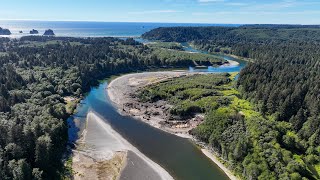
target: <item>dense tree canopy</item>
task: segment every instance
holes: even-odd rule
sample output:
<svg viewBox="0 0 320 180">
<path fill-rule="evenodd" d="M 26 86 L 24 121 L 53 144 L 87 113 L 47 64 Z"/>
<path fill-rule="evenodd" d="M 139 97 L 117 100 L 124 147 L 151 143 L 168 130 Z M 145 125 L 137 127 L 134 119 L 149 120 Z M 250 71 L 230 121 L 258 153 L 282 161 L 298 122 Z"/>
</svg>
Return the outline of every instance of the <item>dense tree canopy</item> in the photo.
<svg viewBox="0 0 320 180">
<path fill-rule="evenodd" d="M 248 25 L 237 27 L 188 27 L 158 28 L 147 33 L 142 36 L 152 40 L 188 42 L 197 48 L 213 53 L 224 53 L 236 55 L 241 57 L 253 59 L 254 63 L 249 63 L 241 72 L 236 87 L 242 98 L 254 104 L 253 109 L 259 113 L 247 112 L 240 108 L 245 117 L 244 121 L 240 119 L 234 121 L 234 115 L 224 116 L 229 112 L 209 112 L 205 123 L 195 130 L 195 134 L 201 139 L 211 144 L 214 149 L 225 159 L 232 164 L 234 169 L 248 179 L 301 179 L 302 177 L 310 179 L 320 179 L 320 173 L 320 76 L 320 30 L 319 26 L 261 25 Z M 227 123 L 226 118 L 231 120 L 231 124 Z M 233 162 L 241 162 L 240 165 Z"/>
<path fill-rule="evenodd" d="M 160 93 L 171 89 L 172 83 L 164 88 L 156 87 L 162 98 L 178 104 L 171 112 L 176 115 L 188 115 L 192 113 L 206 113 L 206 121 L 191 133 L 206 142 L 228 162 L 235 171 L 247 179 L 301 179 L 302 177 L 310 179 L 319 179 L 320 163 L 320 85 L 320 30 L 318 26 L 252 25 L 239 27 L 192 27 L 158 28 L 143 35 L 144 38 L 166 41 L 189 42 L 197 48 L 213 53 L 225 53 L 253 59 L 255 63 L 249 63 L 241 72 L 238 82 L 231 89 L 227 75 L 219 77 L 220 84 L 215 84 L 216 79 L 206 80 L 200 76 L 193 84 L 181 81 L 176 83 L 188 85 L 194 89 L 177 92 L 177 96 L 185 98 L 182 103 L 172 95 Z M 112 38 L 79 38 L 30 36 L 17 39 L 0 38 L 0 178 L 5 179 L 56 179 L 61 173 L 61 160 L 67 141 L 67 130 L 66 121 L 68 114 L 64 97 L 69 96 L 79 97 L 100 79 L 113 74 L 146 69 L 156 67 L 177 67 L 208 63 L 219 64 L 224 62 L 219 59 L 211 59 L 205 56 L 185 54 L 176 43 L 159 47 L 146 46 L 131 39 L 123 40 Z M 202 81 L 210 83 L 211 89 L 207 87 L 201 91 L 197 85 Z M 156 96 L 145 91 L 146 98 L 150 100 Z M 204 100 L 200 102 L 202 94 L 205 94 Z"/>
<path fill-rule="evenodd" d="M 67 129 L 66 120 L 69 115 L 66 108 L 65 96 L 79 97 L 93 85 L 97 84 L 98 80 L 113 74 L 141 70 L 156 67 L 177 67 L 195 64 L 196 57 L 189 58 L 173 57 L 167 59 L 166 51 L 162 49 L 161 54 L 154 48 L 150 48 L 131 39 L 123 40 L 112 38 L 77 38 L 29 36 L 16 39 L 0 38 L 0 175 L 1 179 L 60 179 L 63 154 L 66 150 L 67 136 Z"/>
</svg>

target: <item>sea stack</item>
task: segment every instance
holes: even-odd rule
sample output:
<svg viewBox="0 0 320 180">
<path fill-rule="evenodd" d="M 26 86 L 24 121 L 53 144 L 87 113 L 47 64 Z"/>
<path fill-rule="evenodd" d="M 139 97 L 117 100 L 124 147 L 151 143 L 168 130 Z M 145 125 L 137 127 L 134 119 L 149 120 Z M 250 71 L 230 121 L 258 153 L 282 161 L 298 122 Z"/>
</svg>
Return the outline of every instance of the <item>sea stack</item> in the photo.
<svg viewBox="0 0 320 180">
<path fill-rule="evenodd" d="M 48 31 L 47 29 L 43 35 L 46 36 L 54 36 L 55 35 L 53 31 L 54 30 L 48 29 Z"/>
<path fill-rule="evenodd" d="M 0 35 L 11 35 L 11 33 L 9 29 L 4 29 L 0 27 Z"/>
<path fill-rule="evenodd" d="M 37 30 L 33 29 L 30 31 L 30 34 L 38 34 L 39 32 Z"/>
</svg>

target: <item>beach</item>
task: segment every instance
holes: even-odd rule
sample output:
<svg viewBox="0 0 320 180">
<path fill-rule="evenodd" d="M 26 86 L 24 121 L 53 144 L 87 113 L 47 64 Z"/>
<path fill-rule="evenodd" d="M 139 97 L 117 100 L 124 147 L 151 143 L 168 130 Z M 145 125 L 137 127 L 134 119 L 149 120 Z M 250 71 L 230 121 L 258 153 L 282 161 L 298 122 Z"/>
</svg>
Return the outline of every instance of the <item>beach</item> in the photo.
<svg viewBox="0 0 320 180">
<path fill-rule="evenodd" d="M 163 104 L 158 104 L 154 105 L 150 104 L 145 104 L 137 101 L 137 99 L 132 95 L 140 88 L 144 87 L 151 84 L 156 83 L 170 79 L 185 76 L 189 76 L 200 73 L 189 73 L 185 71 L 167 71 L 165 72 L 149 72 L 130 74 L 119 77 L 115 79 L 109 84 L 107 88 L 107 92 L 111 101 L 117 106 L 120 113 L 131 116 L 148 124 L 154 127 L 175 135 L 185 138 L 195 140 L 189 133 L 189 131 L 197 126 L 201 121 L 197 121 L 198 123 L 192 123 L 193 119 L 187 121 L 191 121 L 191 123 L 179 126 L 166 126 L 164 122 L 167 122 L 165 114 L 161 114 L 161 111 L 171 105 Z M 228 177 L 233 180 L 237 179 L 228 168 L 224 166 L 212 152 L 206 146 L 202 147 L 202 152 L 223 170 Z M 150 112 L 158 112 L 156 113 L 148 113 Z"/>
<path fill-rule="evenodd" d="M 147 157 L 125 139 L 118 133 L 102 118 L 94 112 L 89 112 L 87 116 L 87 122 L 85 130 L 84 130 L 81 138 L 78 143 L 76 150 L 73 151 L 73 169 L 75 172 L 74 179 L 116 179 L 145 180 L 153 179 L 158 180 L 168 180 L 173 179 L 170 174 L 159 165 Z"/>
<path fill-rule="evenodd" d="M 118 78 L 114 80 L 108 85 L 107 90 L 110 99 L 118 108 L 120 113 L 124 115 L 129 115 L 146 123 L 152 126 L 167 132 L 183 137 L 188 138 L 192 138 L 187 131 L 191 130 L 196 125 L 183 128 L 178 127 L 183 126 L 180 122 L 174 125 L 169 126 L 162 125 L 168 122 L 167 119 L 167 114 L 163 113 L 163 109 L 167 109 L 171 106 L 163 102 L 158 102 L 158 104 L 142 103 L 137 101 L 139 100 L 133 96 L 136 91 L 140 88 L 151 84 L 156 83 L 170 79 L 184 76 L 188 76 L 202 73 L 190 73 L 186 71 L 167 71 L 163 72 L 150 72 L 131 74 L 125 75 Z"/>
</svg>

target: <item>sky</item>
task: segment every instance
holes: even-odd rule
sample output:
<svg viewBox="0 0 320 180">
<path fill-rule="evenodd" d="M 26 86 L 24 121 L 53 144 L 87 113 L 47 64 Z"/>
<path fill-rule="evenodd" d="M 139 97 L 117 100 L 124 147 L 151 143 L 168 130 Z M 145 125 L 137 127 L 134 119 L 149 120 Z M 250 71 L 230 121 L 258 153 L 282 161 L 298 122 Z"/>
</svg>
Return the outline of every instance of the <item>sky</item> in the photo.
<svg viewBox="0 0 320 180">
<path fill-rule="evenodd" d="M 237 24 L 320 24 L 320 0 L 49 0 L 0 0 L 0 20 L 28 20 L 61 21 L 93 21 L 116 22 L 161 22 L 184 23 L 214 23 Z"/>
</svg>

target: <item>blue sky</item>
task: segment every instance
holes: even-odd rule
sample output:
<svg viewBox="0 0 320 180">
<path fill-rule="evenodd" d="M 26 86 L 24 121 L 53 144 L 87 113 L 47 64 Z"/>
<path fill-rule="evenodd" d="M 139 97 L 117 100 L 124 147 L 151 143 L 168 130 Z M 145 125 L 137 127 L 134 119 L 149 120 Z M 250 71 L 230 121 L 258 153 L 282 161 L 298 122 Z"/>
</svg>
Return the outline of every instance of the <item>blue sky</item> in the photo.
<svg viewBox="0 0 320 180">
<path fill-rule="evenodd" d="M 231 23 L 235 24 L 258 23 L 275 23 L 298 24 L 320 24 L 320 0 L 51 0 L 0 0 L 0 19 L 4 20 L 11 19 L 44 20 L 100 21 L 115 22 L 171 22 L 194 23 Z"/>
</svg>

